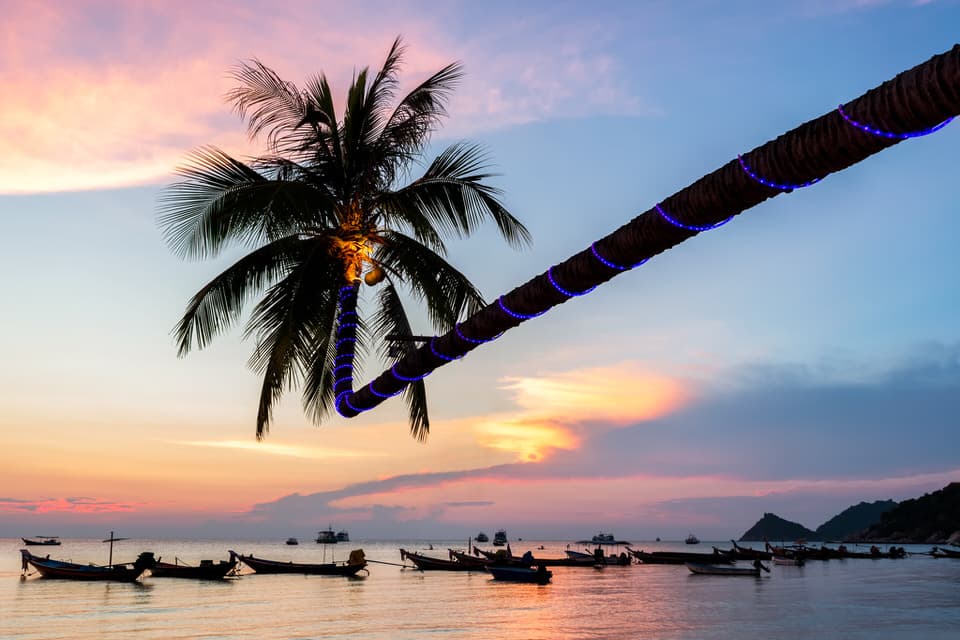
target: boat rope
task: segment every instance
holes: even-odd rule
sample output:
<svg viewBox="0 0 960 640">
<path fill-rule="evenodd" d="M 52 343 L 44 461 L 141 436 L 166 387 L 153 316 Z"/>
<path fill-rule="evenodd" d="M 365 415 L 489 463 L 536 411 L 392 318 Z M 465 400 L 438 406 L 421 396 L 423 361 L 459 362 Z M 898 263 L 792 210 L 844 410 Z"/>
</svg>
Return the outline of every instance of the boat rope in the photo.
<svg viewBox="0 0 960 640">
<path fill-rule="evenodd" d="M 400 567 L 403 568 L 413 569 L 417 568 L 417 567 L 404 564 L 373 560 L 371 559 L 366 559 L 366 563 L 374 563 Z"/>
</svg>

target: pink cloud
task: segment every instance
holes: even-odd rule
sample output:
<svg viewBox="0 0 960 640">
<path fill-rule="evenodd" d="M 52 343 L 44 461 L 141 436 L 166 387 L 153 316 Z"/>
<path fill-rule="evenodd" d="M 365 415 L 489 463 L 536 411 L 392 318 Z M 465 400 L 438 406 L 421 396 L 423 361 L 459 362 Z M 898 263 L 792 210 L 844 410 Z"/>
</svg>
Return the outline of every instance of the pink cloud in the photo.
<svg viewBox="0 0 960 640">
<path fill-rule="evenodd" d="M 50 498 L 35 500 L 24 500 L 8 498 L 0 498 L 0 512 L 45 514 L 50 513 L 91 514 L 108 513 L 121 513 L 137 511 L 140 505 L 133 503 L 124 503 L 101 500 L 87 497 L 68 497 L 64 498 Z"/>
<path fill-rule="evenodd" d="M 404 78 L 416 83 L 452 60 L 463 59 L 469 74 L 451 109 L 453 119 L 447 134 L 456 135 L 559 115 L 581 115 L 596 111 L 638 111 L 640 106 L 617 81 L 616 62 L 587 44 L 593 41 L 585 30 L 544 32 L 538 39 L 520 38 L 515 46 L 504 49 L 501 42 L 460 41 L 448 34 L 436 15 L 412 17 L 406 8 L 386 6 L 376 12 L 337 3 L 284 3 L 285 12 L 229 3 L 164 3 L 79 2 L 58 4 L 6 2 L 0 32 L 0 85 L 6 89 L 0 112 L 0 194 L 105 188 L 166 181 L 187 150 L 203 144 L 217 144 L 241 156 L 254 150 L 246 141 L 241 124 L 221 99 L 232 84 L 226 73 L 238 61 L 256 56 L 296 83 L 323 69 L 342 92 L 358 67 L 379 65 L 392 39 L 402 32 L 409 45 Z M 546 38 L 567 43 L 556 54 L 539 45 Z M 344 24 L 363 25 L 352 30 L 341 29 Z"/>
</svg>

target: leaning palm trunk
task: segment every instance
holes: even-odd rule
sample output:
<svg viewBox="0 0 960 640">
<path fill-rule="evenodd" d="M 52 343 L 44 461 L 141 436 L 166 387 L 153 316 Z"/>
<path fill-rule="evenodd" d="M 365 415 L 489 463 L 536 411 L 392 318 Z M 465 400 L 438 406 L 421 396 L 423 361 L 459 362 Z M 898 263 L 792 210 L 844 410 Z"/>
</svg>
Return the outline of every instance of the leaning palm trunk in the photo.
<svg viewBox="0 0 960 640">
<path fill-rule="evenodd" d="M 504 295 L 449 332 L 431 340 L 355 393 L 338 392 L 337 410 L 347 418 L 372 408 L 405 386 L 523 322 L 542 313 L 576 295 L 582 294 L 660 253 L 784 191 L 806 186 L 912 136 L 896 132 L 930 132 L 960 112 L 960 44 L 949 51 L 933 58 L 834 110 L 793 130 L 733 160 L 666 199 L 591 246 Z"/>
</svg>

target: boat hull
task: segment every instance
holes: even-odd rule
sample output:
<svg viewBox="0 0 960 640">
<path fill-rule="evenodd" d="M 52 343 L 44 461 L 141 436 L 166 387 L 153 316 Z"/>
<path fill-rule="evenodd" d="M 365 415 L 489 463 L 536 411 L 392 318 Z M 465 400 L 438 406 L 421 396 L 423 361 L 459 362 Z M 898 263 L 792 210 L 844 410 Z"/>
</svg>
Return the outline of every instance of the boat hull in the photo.
<svg viewBox="0 0 960 640">
<path fill-rule="evenodd" d="M 25 550 L 21 550 L 24 571 L 30 565 L 44 578 L 51 579 L 63 579 L 85 581 L 101 581 L 134 582 L 149 568 L 156 563 L 152 553 L 142 553 L 136 562 L 110 566 L 84 565 L 35 556 Z"/>
<path fill-rule="evenodd" d="M 350 577 L 366 568 L 366 562 L 346 563 L 324 563 L 316 564 L 275 561 L 246 556 L 231 551 L 231 558 L 235 558 L 245 564 L 257 573 L 264 574 L 292 574 L 315 575 L 330 575 Z"/>
<path fill-rule="evenodd" d="M 552 577 L 552 571 L 518 567 L 501 567 L 491 566 L 486 568 L 491 574 L 495 580 L 539 584 L 543 585 L 548 583 Z"/>
<path fill-rule="evenodd" d="M 400 549 L 401 557 L 402 560 L 410 560 L 420 571 L 483 571 L 485 567 L 483 565 L 469 564 L 462 563 L 458 561 L 430 557 Z"/>
<path fill-rule="evenodd" d="M 221 580 L 237 567 L 237 560 L 232 559 L 228 561 L 220 561 L 216 563 L 210 563 L 201 562 L 200 566 L 195 566 L 158 562 L 151 570 L 151 576 L 159 578 L 177 578 L 207 580 Z"/>
<path fill-rule="evenodd" d="M 760 573 L 760 568 L 747 568 L 724 566 L 702 564 L 690 562 L 686 562 L 685 565 L 693 574 L 706 575 L 737 576 L 748 576 L 759 577 Z"/>
</svg>

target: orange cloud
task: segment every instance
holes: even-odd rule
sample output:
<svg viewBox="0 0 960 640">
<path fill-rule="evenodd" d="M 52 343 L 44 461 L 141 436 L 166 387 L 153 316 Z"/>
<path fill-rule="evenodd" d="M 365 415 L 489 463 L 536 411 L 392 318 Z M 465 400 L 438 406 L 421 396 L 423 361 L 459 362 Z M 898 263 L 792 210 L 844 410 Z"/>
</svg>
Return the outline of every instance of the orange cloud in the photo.
<svg viewBox="0 0 960 640">
<path fill-rule="evenodd" d="M 576 449 L 581 441 L 570 429 L 561 425 L 544 422 L 529 422 L 521 418 L 479 423 L 475 428 L 478 443 L 486 447 L 518 454 L 520 459 L 531 462 L 541 460 L 551 449 Z"/>
<path fill-rule="evenodd" d="M 493 417 L 477 422 L 472 427 L 479 444 L 493 449 L 515 453 L 520 461 L 541 461 L 556 449 L 570 450 L 578 448 L 585 431 L 627 425 L 660 417 L 676 410 L 686 402 L 689 396 L 680 380 L 647 372 L 634 363 L 613 365 L 535 376 L 507 378 L 503 387 L 513 393 L 520 412 Z"/>
</svg>

